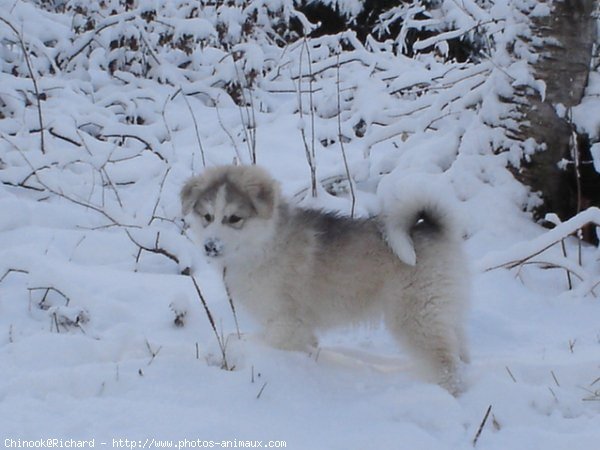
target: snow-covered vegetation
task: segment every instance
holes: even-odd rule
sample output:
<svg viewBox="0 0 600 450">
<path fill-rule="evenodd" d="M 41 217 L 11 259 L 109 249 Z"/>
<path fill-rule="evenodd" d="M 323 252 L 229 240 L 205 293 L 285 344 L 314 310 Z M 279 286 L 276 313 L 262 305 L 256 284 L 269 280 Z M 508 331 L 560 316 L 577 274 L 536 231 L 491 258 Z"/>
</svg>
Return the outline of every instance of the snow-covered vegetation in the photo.
<svg viewBox="0 0 600 450">
<path fill-rule="evenodd" d="M 96 439 L 96 444 L 126 437 L 140 446 L 148 439 L 286 441 L 288 448 L 525 449 L 595 448 L 600 440 L 600 274 L 599 251 L 571 236 L 583 224 L 600 221 L 600 213 L 594 208 L 549 232 L 533 222 L 530 211 L 540 198 L 514 178 L 522 161 L 541 148 L 535 141 L 516 138 L 520 117 L 513 97 L 525 89 L 545 93 L 531 68 L 541 42 L 530 32 L 530 18 L 551 13 L 550 5 L 534 0 L 400 2 L 382 13 L 372 34 L 363 39 L 352 31 L 308 37 L 316 27 L 293 0 L 106 0 L 0 1 L 0 439 Z M 380 327 L 342 329 L 322 337 L 319 354 L 284 353 L 267 347 L 255 337 L 256 326 L 240 307 L 234 316 L 221 274 L 208 264 L 185 232 L 178 195 L 184 179 L 208 166 L 233 162 L 262 164 L 278 179 L 291 202 L 365 217 L 379 211 L 378 187 L 383 178 L 431 180 L 457 198 L 473 275 L 472 312 L 467 323 L 473 351 L 466 392 L 457 398 L 416 376 L 412 363 Z M 592 73 L 586 99 L 572 114 L 593 139 L 598 137 L 598 73 Z M 352 24 L 363 8 L 358 0 L 329 0 Z"/>
</svg>

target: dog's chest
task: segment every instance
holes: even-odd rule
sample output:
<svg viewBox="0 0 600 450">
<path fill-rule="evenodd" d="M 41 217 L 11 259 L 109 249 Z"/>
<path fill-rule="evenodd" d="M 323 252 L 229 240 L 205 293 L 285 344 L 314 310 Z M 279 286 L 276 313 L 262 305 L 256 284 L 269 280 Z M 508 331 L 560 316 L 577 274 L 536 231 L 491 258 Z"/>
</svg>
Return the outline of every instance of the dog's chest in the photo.
<svg viewBox="0 0 600 450">
<path fill-rule="evenodd" d="M 227 268 L 225 282 L 234 302 L 240 302 L 252 311 L 261 310 L 269 307 L 276 296 L 279 276 L 275 268 L 262 266 L 254 266 L 249 264 L 242 266 L 232 266 Z"/>
</svg>

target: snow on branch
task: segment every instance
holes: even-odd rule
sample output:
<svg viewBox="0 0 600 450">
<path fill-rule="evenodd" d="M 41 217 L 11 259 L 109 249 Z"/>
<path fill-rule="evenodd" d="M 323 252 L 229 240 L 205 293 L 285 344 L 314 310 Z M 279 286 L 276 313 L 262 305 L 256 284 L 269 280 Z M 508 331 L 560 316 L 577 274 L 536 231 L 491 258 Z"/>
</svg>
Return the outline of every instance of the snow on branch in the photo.
<svg viewBox="0 0 600 450">
<path fill-rule="evenodd" d="M 268 146 L 281 145 L 277 131 L 282 124 L 298 123 L 281 150 L 286 158 L 299 149 L 306 156 L 310 170 L 310 192 L 314 197 L 322 186 L 330 194 L 342 179 L 359 204 L 363 189 L 374 189 L 380 175 L 399 167 L 450 172 L 455 161 L 468 165 L 453 174 L 467 196 L 482 183 L 503 184 L 506 162 L 498 158 L 481 170 L 475 160 L 510 150 L 513 162 L 523 154 L 521 145 L 505 133 L 513 112 L 508 104 L 514 79 L 529 79 L 505 54 L 514 37 L 518 11 L 508 9 L 493 18 L 488 6 L 445 0 L 433 6 L 417 1 L 383 14 L 380 28 L 389 38 L 377 40 L 377 28 L 366 40 L 353 29 L 315 37 L 306 34 L 316 27 L 308 23 L 293 0 L 224 2 L 211 0 L 136 2 L 67 0 L 57 3 L 37 1 L 38 8 L 16 2 L 10 20 L 0 18 L 0 48 L 6 55 L 0 101 L 1 186 L 18 195 L 74 211 L 72 220 L 79 229 L 115 232 L 134 250 L 135 267 L 144 270 L 145 260 L 162 260 L 164 270 L 188 269 L 192 245 L 184 242 L 177 192 L 183 178 L 201 167 L 230 162 L 254 163 L 257 153 L 269 154 Z M 476 47 L 486 49 L 486 59 L 468 58 L 460 61 L 443 51 L 444 42 L 473 39 L 476 34 L 485 37 Z M 338 166 L 321 170 L 316 160 L 338 160 Z M 472 170 L 477 181 L 461 176 L 460 170 Z M 411 38 L 411 55 L 399 41 Z M 27 24 L 56 22 L 56 26 L 33 27 Z M 348 196 L 348 189 L 338 189 L 339 196 Z M 248 153 L 238 151 L 247 145 Z"/>
<path fill-rule="evenodd" d="M 487 271 L 505 267 L 511 268 L 523 263 L 538 255 L 590 223 L 600 226 L 600 209 L 596 207 L 590 207 L 567 221 L 559 225 L 535 239 L 525 243 L 519 243 L 507 250 L 490 254 L 479 260 L 477 268 L 482 271 Z"/>
<path fill-rule="evenodd" d="M 587 272 L 581 265 L 570 260 L 566 257 L 559 257 L 551 255 L 541 255 L 556 244 L 562 243 L 564 239 L 576 233 L 585 226 L 591 224 L 600 226 L 600 208 L 590 207 L 567 221 L 559 224 L 554 228 L 535 239 L 517 244 L 506 250 L 491 253 L 479 260 L 476 265 L 477 270 L 484 272 L 502 268 L 510 269 L 528 264 L 537 264 L 549 267 L 561 268 L 574 275 L 582 282 L 577 290 L 585 294 L 592 293 L 594 289 L 600 285 L 600 279 Z"/>
</svg>

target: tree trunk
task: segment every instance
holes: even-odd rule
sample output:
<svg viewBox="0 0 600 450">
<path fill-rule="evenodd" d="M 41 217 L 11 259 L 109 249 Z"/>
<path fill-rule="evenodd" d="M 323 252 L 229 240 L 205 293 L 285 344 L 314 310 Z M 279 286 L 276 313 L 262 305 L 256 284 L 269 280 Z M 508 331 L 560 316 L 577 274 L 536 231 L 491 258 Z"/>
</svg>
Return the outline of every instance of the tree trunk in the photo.
<svg viewBox="0 0 600 450">
<path fill-rule="evenodd" d="M 592 15 L 596 6 L 596 0 L 558 0 L 552 3 L 552 13 L 548 16 L 533 19 L 535 34 L 547 43 L 539 49 L 540 59 L 534 66 L 536 77 L 546 83 L 546 92 L 543 100 L 538 93 L 524 92 L 520 99 L 520 109 L 523 116 L 523 123 L 518 132 L 519 139 L 532 138 L 546 146 L 546 150 L 535 153 L 529 161 L 524 162 L 517 177 L 536 191 L 540 191 L 544 202 L 536 211 L 537 218 L 541 218 L 548 212 L 555 212 L 563 221 L 595 201 L 600 200 L 600 189 L 590 189 L 591 192 L 582 192 L 582 180 L 577 178 L 574 163 L 568 164 L 564 170 L 558 167 L 562 160 L 573 160 L 573 152 L 578 151 L 577 157 L 585 157 L 589 152 L 589 141 L 586 136 L 579 136 L 568 118 L 560 117 L 554 108 L 561 103 L 567 109 L 580 103 L 588 80 L 594 43 L 596 38 L 596 20 Z M 600 177 L 593 170 L 587 174 L 590 179 L 583 184 L 600 186 Z"/>
</svg>

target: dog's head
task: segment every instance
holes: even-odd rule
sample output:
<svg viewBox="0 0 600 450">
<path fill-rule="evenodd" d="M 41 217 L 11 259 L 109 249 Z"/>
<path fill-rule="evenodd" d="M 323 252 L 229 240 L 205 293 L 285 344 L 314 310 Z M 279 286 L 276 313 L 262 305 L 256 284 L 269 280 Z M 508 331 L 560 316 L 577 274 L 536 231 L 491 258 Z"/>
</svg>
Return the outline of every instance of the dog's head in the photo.
<svg viewBox="0 0 600 450">
<path fill-rule="evenodd" d="M 246 246 L 252 245 L 267 238 L 279 203 L 279 192 L 278 183 L 269 176 L 267 172 L 256 166 L 218 166 L 206 170 L 202 175 L 190 178 L 183 187 L 180 193 L 183 215 L 189 217 L 191 227 L 204 249 L 206 255 L 211 257 L 232 256 Z"/>
</svg>

